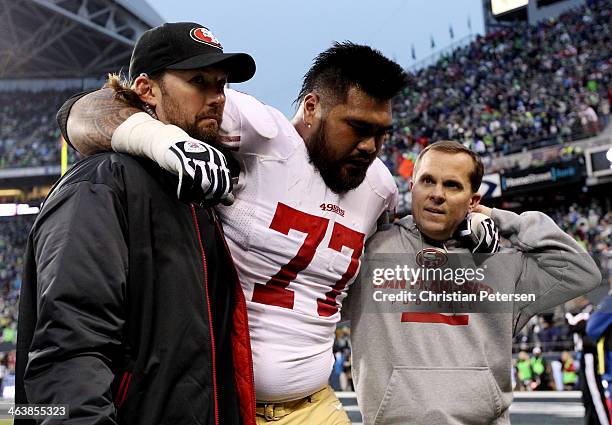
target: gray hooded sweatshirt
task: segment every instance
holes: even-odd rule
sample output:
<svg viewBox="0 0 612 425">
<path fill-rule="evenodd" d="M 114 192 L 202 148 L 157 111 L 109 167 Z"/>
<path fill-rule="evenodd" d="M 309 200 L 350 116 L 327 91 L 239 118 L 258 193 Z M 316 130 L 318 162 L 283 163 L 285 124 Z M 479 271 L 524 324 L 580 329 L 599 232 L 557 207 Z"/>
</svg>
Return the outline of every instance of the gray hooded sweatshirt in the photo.
<svg viewBox="0 0 612 425">
<path fill-rule="evenodd" d="M 404 321 L 401 313 L 372 313 L 371 282 L 366 281 L 364 268 L 345 301 L 345 317 L 351 320 L 353 379 L 365 424 L 467 425 L 472 424 L 510 424 L 508 407 L 513 399 L 511 382 L 512 354 L 512 337 L 536 314 L 587 292 L 600 284 L 601 277 L 596 265 L 580 245 L 563 231 L 545 214 L 538 212 L 526 212 L 520 215 L 505 210 L 493 209 L 492 218 L 503 237 L 513 245 L 492 256 L 487 275 L 512 287 L 516 294 L 534 294 L 535 300 L 511 302 L 504 313 L 470 313 L 467 323 L 449 321 L 445 323 Z M 401 254 L 416 267 L 416 253 L 431 246 L 420 235 L 411 217 L 406 217 L 388 230 L 377 233 L 367 244 L 364 261 L 381 254 Z M 447 251 L 471 256 L 467 250 L 455 246 Z"/>
</svg>

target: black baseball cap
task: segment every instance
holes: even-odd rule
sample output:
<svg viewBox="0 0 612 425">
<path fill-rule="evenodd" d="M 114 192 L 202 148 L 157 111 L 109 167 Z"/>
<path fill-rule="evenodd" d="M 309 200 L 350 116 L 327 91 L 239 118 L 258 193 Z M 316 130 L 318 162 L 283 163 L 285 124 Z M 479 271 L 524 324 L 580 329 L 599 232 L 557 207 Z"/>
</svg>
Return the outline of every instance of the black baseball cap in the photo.
<svg viewBox="0 0 612 425">
<path fill-rule="evenodd" d="M 256 68 L 253 58 L 245 53 L 224 53 L 220 42 L 209 29 L 199 24 L 190 22 L 179 22 L 175 23 L 167 23 L 144 32 L 136 43 L 130 60 L 129 75 L 130 82 L 134 81 L 141 73 L 152 74 L 167 69 L 183 70 L 201 68 L 213 65 L 222 66 L 228 73 L 228 82 L 236 83 L 247 81 L 254 75 Z"/>
</svg>

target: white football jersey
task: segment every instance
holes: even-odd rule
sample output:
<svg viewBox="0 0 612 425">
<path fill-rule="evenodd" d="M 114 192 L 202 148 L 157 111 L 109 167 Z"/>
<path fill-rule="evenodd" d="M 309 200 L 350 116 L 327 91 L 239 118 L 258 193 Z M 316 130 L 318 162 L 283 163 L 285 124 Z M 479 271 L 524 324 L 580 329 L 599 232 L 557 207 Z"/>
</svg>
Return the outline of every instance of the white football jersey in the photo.
<svg viewBox="0 0 612 425">
<path fill-rule="evenodd" d="M 365 240 L 375 232 L 377 219 L 387 209 L 394 209 L 397 201 L 397 189 L 390 173 L 379 158 L 370 166 L 364 181 L 358 188 L 342 195 L 333 194 L 310 162 L 304 141 L 283 114 L 248 95 L 226 89 L 227 102 L 223 119 L 222 132 L 235 151 L 241 167 L 239 183 L 234 190 L 236 200 L 232 206 L 218 208 L 226 236 L 247 301 L 257 401 L 280 402 L 301 398 L 321 389 L 327 384 L 334 361 L 332 350 L 335 327 L 340 318 L 339 310 L 348 288 L 358 271 Z"/>
</svg>

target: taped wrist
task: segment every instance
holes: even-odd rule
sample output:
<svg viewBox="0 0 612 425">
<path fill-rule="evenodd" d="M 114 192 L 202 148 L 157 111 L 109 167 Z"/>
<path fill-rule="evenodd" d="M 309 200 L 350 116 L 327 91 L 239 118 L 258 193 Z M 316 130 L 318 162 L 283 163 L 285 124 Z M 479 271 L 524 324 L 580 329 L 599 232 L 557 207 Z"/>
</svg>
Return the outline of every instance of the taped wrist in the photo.
<svg viewBox="0 0 612 425">
<path fill-rule="evenodd" d="M 174 144 L 181 141 L 187 141 L 191 139 L 185 131 L 178 127 L 170 124 L 165 124 L 143 112 L 139 112 L 131 116 L 116 129 L 111 140 L 112 149 L 117 152 L 121 152 L 148 158 L 153 160 L 166 170 L 176 174 L 176 165 L 171 162 L 166 154 L 169 148 Z"/>
</svg>

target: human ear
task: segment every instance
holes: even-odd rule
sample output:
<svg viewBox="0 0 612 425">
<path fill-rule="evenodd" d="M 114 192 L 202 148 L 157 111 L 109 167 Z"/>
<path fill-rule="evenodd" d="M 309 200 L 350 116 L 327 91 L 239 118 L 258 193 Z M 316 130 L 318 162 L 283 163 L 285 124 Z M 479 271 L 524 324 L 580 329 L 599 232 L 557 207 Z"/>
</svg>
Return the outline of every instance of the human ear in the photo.
<svg viewBox="0 0 612 425">
<path fill-rule="evenodd" d="M 468 212 L 471 213 L 475 207 L 479 205 L 481 199 L 481 195 L 477 192 L 475 193 L 473 193 L 470 199 L 469 207 L 468 208 Z"/>
<path fill-rule="evenodd" d="M 303 120 L 305 125 L 309 128 L 317 124 L 319 118 L 320 103 L 320 99 L 318 95 L 311 92 L 306 95 L 302 104 L 303 112 Z"/>
<path fill-rule="evenodd" d="M 143 102 L 155 108 L 159 102 L 160 93 L 158 89 L 158 84 L 147 75 L 143 73 L 138 76 L 135 80 L 133 84 L 134 91 L 135 91 Z"/>
</svg>

